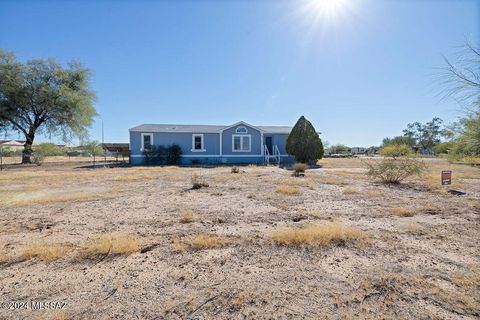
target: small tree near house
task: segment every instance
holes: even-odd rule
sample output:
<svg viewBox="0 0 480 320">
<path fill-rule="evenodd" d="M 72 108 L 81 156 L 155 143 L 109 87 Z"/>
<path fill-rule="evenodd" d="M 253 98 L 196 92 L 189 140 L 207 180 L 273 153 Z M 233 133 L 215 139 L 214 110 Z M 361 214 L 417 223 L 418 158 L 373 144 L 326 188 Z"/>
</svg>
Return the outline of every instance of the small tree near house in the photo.
<svg viewBox="0 0 480 320">
<path fill-rule="evenodd" d="M 293 128 L 288 137 L 286 143 L 286 149 L 287 153 L 295 157 L 295 160 L 302 163 L 315 162 L 322 158 L 324 154 L 324 150 L 322 142 L 318 134 L 312 124 L 303 116 L 301 116 Z"/>
</svg>

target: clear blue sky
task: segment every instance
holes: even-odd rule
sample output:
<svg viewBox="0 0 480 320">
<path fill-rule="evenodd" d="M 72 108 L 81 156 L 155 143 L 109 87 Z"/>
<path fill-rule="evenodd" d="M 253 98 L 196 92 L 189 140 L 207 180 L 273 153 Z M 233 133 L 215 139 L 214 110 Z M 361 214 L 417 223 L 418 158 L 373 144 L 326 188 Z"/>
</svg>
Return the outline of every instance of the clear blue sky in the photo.
<svg viewBox="0 0 480 320">
<path fill-rule="evenodd" d="M 105 124 L 105 140 L 109 142 L 128 142 L 128 128 L 144 123 L 230 124 L 240 120 L 259 125 L 293 125 L 300 115 L 305 115 L 328 142 L 362 146 L 379 145 L 383 137 L 398 135 L 408 122 L 429 120 L 436 115 L 449 122 L 455 120 L 459 107 L 452 101 L 440 101 L 435 75 L 443 64 L 442 54 L 452 54 L 466 37 L 478 41 L 480 31 L 480 1 L 470 0 L 343 0 L 336 9 L 329 10 L 324 5 L 309 1 L 186 0 L 156 1 L 44 1 L 2 0 L 0 4 L 0 48 L 16 52 L 21 60 L 53 56 L 63 63 L 75 58 L 93 71 L 92 86 L 98 96 L 96 107 Z M 91 129 L 92 138 L 101 140 L 101 121 L 99 117 Z"/>
</svg>

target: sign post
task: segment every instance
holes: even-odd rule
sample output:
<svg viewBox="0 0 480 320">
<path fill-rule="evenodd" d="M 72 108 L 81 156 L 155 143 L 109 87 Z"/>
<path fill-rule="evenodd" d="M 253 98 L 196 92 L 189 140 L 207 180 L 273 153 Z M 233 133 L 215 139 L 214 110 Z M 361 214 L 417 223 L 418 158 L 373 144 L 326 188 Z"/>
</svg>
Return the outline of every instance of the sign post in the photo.
<svg viewBox="0 0 480 320">
<path fill-rule="evenodd" d="M 452 171 L 448 170 L 445 170 L 441 172 L 441 184 L 444 185 L 451 185 L 452 175 Z"/>
</svg>

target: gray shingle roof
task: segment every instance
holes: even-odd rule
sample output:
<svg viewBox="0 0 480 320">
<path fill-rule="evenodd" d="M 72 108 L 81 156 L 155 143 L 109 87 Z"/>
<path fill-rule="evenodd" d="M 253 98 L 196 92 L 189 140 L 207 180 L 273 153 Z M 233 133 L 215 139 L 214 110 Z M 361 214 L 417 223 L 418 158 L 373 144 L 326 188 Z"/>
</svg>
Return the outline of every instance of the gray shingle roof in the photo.
<svg viewBox="0 0 480 320">
<path fill-rule="evenodd" d="M 128 131 L 141 132 L 167 132 L 186 133 L 210 133 L 219 131 L 226 128 L 231 127 L 226 125 L 191 125 L 169 124 L 143 124 L 132 128 Z M 282 133 L 286 134 L 290 133 L 292 127 L 284 126 L 252 126 L 258 128 L 266 133 Z"/>
</svg>

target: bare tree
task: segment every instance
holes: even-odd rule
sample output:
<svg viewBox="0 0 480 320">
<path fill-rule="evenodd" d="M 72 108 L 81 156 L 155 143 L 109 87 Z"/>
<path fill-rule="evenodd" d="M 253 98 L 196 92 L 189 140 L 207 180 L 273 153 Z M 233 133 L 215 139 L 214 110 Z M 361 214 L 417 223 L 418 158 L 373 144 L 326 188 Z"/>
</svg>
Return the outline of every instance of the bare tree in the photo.
<svg viewBox="0 0 480 320">
<path fill-rule="evenodd" d="M 480 47 L 467 39 L 464 44 L 456 54 L 451 58 L 443 57 L 446 64 L 440 77 L 443 89 L 442 91 L 444 98 L 451 97 L 467 108 L 467 111 L 476 113 L 480 111 Z"/>
</svg>

